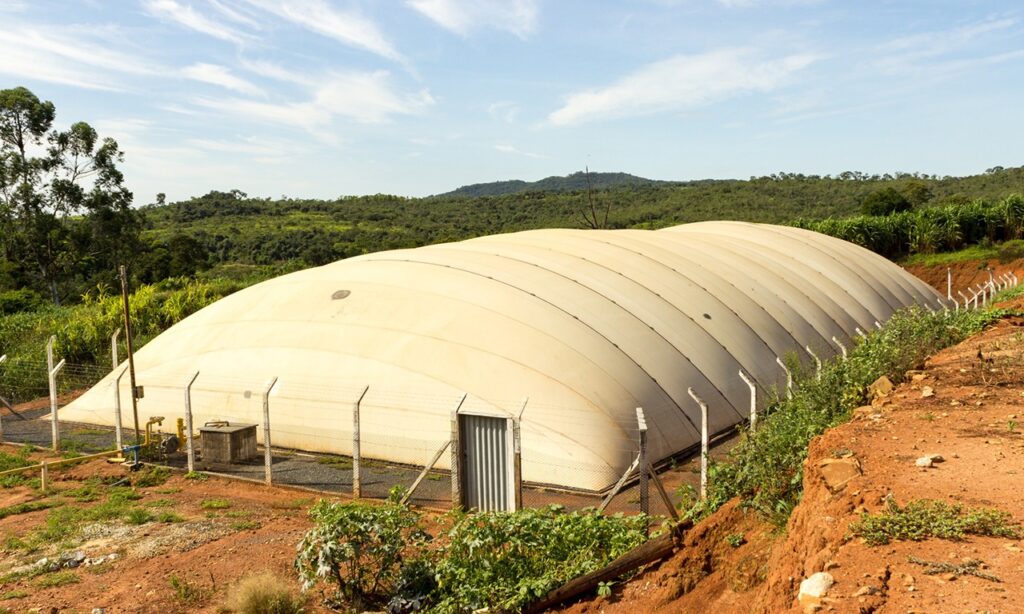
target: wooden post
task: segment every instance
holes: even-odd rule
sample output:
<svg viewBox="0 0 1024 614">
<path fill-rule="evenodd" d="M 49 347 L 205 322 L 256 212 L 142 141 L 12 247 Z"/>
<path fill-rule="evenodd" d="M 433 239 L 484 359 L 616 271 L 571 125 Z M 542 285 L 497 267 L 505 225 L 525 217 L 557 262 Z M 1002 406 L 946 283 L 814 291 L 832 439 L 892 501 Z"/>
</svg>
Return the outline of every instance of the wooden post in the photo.
<svg viewBox="0 0 1024 614">
<path fill-rule="evenodd" d="M 679 515 L 664 486 L 652 465 L 648 464 L 647 468 L 650 476 L 664 504 L 668 510 L 670 515 L 675 521 L 679 521 Z"/>
<path fill-rule="evenodd" d="M 53 364 L 53 347 L 56 341 L 55 336 L 51 336 L 47 344 L 47 357 L 48 379 L 51 413 L 51 428 L 52 448 L 55 452 L 60 450 L 60 441 L 57 400 L 56 376 L 66 363 L 63 359 L 56 365 Z"/>
<path fill-rule="evenodd" d="M 41 464 L 41 478 L 40 489 L 44 494 L 48 489 L 48 463 L 44 461 Z"/>
<path fill-rule="evenodd" d="M 598 508 L 598 512 L 603 512 L 610 503 L 613 498 L 617 495 L 627 480 L 629 476 L 639 465 L 639 454 L 620 477 L 618 481 L 607 495 Z"/>
<path fill-rule="evenodd" d="M 450 440 L 451 466 L 451 483 L 452 509 L 463 507 L 462 478 L 462 453 L 459 428 L 459 411 L 468 394 L 463 394 L 451 414 L 451 436 Z"/>
<path fill-rule="evenodd" d="M 812 358 L 815 363 L 816 373 L 816 379 L 820 381 L 821 377 L 822 369 L 822 362 L 816 354 L 809 345 L 805 345 L 805 349 Z"/>
<path fill-rule="evenodd" d="M 186 440 L 184 443 L 186 447 L 187 461 L 187 468 L 189 473 L 195 472 L 195 448 L 194 439 L 193 420 L 191 404 L 191 388 L 199 375 L 199 371 L 196 371 L 186 382 L 184 393 L 185 409 L 185 418 Z"/>
<path fill-rule="evenodd" d="M 353 405 L 353 432 L 352 461 L 353 479 L 352 483 L 353 491 L 353 498 L 361 498 L 361 439 L 360 412 L 361 402 L 367 393 L 369 388 L 367 384 Z"/>
<path fill-rule="evenodd" d="M 120 389 L 120 383 L 122 378 L 127 372 L 127 367 L 116 377 L 114 385 L 114 404 L 115 422 L 114 420 L 116 446 L 119 451 L 123 448 L 123 432 L 121 406 Z"/>
<path fill-rule="evenodd" d="M 0 416 L 0 442 L 2 442 L 4 437 L 3 433 L 3 429 L 2 416 Z M 3 364 L 7 359 L 7 355 L 0 355 L 0 364 Z"/>
<path fill-rule="evenodd" d="M 952 279 L 951 268 L 947 268 L 947 299 L 953 299 L 952 290 Z"/>
<path fill-rule="evenodd" d="M 793 378 L 790 369 L 786 365 L 781 359 L 782 358 L 777 357 L 776 360 L 777 364 L 782 368 L 786 376 L 786 393 L 787 399 L 792 399 Z"/>
<path fill-rule="evenodd" d="M 142 442 L 138 414 L 138 394 L 134 364 L 133 341 L 128 290 L 128 283 L 126 267 L 122 264 L 119 268 L 123 309 L 124 331 L 125 331 L 128 366 L 130 377 L 132 406 L 135 432 L 135 444 L 140 446 Z"/>
<path fill-rule="evenodd" d="M 407 492 L 403 496 L 399 503 L 403 505 L 408 502 L 423 480 L 434 466 L 451 443 L 451 440 L 443 442 L 445 443 L 440 447 L 432 458 L 417 477 Z"/>
<path fill-rule="evenodd" d="M 275 375 L 268 383 L 263 394 L 263 416 L 265 476 L 265 482 L 268 486 L 272 484 L 272 459 L 269 399 L 272 392 L 278 381 L 278 379 Z"/>
<path fill-rule="evenodd" d="M 756 383 L 741 369 L 739 373 L 740 378 L 747 384 L 750 389 L 750 405 L 749 416 L 750 430 L 752 431 L 756 430 L 757 418 Z"/>
<path fill-rule="evenodd" d="M 640 504 L 640 512 L 645 515 L 649 515 L 650 511 L 649 506 L 648 474 L 646 470 L 648 466 L 647 457 L 647 427 L 644 414 L 642 408 L 638 407 L 636 411 L 638 430 L 639 462 L 640 472 L 639 476 Z"/>
<path fill-rule="evenodd" d="M 701 458 L 700 467 L 701 471 L 700 478 L 700 497 L 702 501 L 707 498 L 707 478 L 709 451 L 708 412 L 706 403 L 696 394 L 692 388 L 688 388 L 688 393 L 700 407 L 701 411 Z"/>
<path fill-rule="evenodd" d="M 118 338 L 121 332 L 121 328 L 117 328 L 112 335 L 111 340 L 112 366 L 112 370 L 116 369 L 119 363 L 118 360 Z"/>
<path fill-rule="evenodd" d="M 519 413 L 513 419 L 513 451 L 514 455 L 513 462 L 514 500 L 514 510 L 518 510 L 522 509 L 522 463 L 521 440 L 521 418 L 529 401 L 529 397 L 526 397 L 522 403 Z"/>
</svg>

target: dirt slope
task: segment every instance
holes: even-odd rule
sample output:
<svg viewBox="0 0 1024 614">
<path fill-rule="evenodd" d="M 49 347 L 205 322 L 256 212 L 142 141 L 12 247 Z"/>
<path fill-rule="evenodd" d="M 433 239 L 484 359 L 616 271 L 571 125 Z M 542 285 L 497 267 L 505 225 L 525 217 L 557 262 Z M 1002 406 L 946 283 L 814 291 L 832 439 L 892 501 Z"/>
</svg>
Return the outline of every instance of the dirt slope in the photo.
<svg viewBox="0 0 1024 614">
<path fill-rule="evenodd" d="M 858 539 L 847 539 L 848 526 L 865 511 L 881 511 L 888 495 L 901 504 L 918 499 L 937 499 L 972 507 L 990 507 L 1010 512 L 1018 522 L 1024 519 L 1024 339 L 1024 321 L 1009 317 L 987 331 L 928 360 L 924 370 L 910 375 L 907 382 L 871 406 L 859 409 L 854 420 L 813 440 L 805 467 L 805 494 L 782 535 L 730 504 L 694 529 L 677 555 L 618 588 L 611 598 L 573 604 L 568 612 L 765 612 L 801 612 L 796 596 L 801 580 L 826 569 L 836 580 L 820 611 L 839 612 L 1020 612 L 1024 606 L 1024 544 L 1015 540 L 973 537 L 960 542 L 935 539 L 870 547 Z M 984 571 L 1001 579 L 995 582 L 971 576 L 925 575 L 924 568 L 909 561 L 908 557 L 959 564 L 971 558 L 984 561 Z M 826 484 L 821 466 L 837 458 L 859 466 L 862 473 L 836 489 Z M 929 470 L 915 466 L 916 458 L 937 453 L 946 459 Z"/>
<path fill-rule="evenodd" d="M 904 267 L 907 271 L 921 279 L 933 287 L 945 296 L 947 289 L 947 269 L 952 273 L 953 293 L 957 297 L 957 290 L 963 291 L 966 297 L 971 295 L 966 289 L 989 280 L 988 269 L 992 269 L 994 277 L 1007 273 L 1015 273 L 1020 277 L 1024 272 L 1024 260 L 1019 259 L 1004 264 L 995 259 L 987 261 L 968 261 L 955 263 L 948 265 L 914 265 Z"/>
</svg>

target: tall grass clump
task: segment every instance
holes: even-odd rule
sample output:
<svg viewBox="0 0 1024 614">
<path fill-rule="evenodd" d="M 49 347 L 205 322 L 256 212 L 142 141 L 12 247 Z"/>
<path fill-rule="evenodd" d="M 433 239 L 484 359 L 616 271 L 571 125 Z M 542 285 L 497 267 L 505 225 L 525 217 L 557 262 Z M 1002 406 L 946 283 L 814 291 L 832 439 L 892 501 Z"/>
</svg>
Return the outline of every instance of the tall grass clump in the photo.
<svg viewBox="0 0 1024 614">
<path fill-rule="evenodd" d="M 905 371 L 919 367 L 928 356 L 977 332 L 1004 314 L 997 310 L 930 313 L 919 307 L 912 307 L 896 313 L 882 329 L 857 342 L 845 361 L 836 359 L 823 366 L 819 380 L 811 370 L 798 373 L 798 382 L 791 399 L 777 398 L 771 402 L 765 417 L 761 419 L 757 430 L 744 432 L 739 443 L 723 462 L 714 462 L 709 469 L 708 498 L 690 508 L 690 517 L 699 518 L 709 514 L 734 497 L 739 497 L 743 505 L 780 526 L 785 523 L 802 493 L 802 464 L 807 455 L 810 440 L 827 429 L 847 420 L 855 408 L 868 402 L 868 386 L 884 374 L 899 383 Z"/>
</svg>

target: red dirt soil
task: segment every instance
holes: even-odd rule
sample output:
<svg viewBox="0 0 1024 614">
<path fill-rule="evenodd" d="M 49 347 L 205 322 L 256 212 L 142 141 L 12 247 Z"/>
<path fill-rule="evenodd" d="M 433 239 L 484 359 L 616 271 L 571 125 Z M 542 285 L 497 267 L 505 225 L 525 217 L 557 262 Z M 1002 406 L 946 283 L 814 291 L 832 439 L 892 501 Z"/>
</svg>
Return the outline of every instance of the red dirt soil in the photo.
<svg viewBox="0 0 1024 614">
<path fill-rule="evenodd" d="M 903 385 L 855 413 L 853 421 L 830 430 L 811 443 L 804 473 L 804 496 L 782 533 L 731 503 L 691 530 L 675 555 L 616 588 L 612 597 L 570 605 L 565 612 L 668 612 L 765 613 L 814 611 L 837 612 L 1019 612 L 1024 610 L 1024 543 L 1006 538 L 970 537 L 962 541 L 932 539 L 870 547 L 860 539 L 847 539 L 848 527 L 864 512 L 881 512 L 889 495 L 900 505 L 923 498 L 1008 511 L 1016 522 L 1024 519 L 1024 489 L 1019 485 L 1024 466 L 1024 418 L 1024 320 L 1009 316 L 988 330 L 929 359 L 922 371 L 909 373 Z M 957 564 L 980 558 L 984 571 L 1002 580 L 998 583 L 973 576 L 925 575 L 924 567 L 909 562 L 908 557 Z M 852 453 L 863 473 L 833 492 L 823 480 L 821 462 Z M 796 599 L 801 580 L 825 570 L 836 580 L 822 604 L 802 610 Z M 946 460 L 928 469 L 915 466 L 916 458 L 937 453 Z M 734 548 L 727 538 L 741 535 L 745 543 Z M 1024 308 L 1022 298 L 1007 307 Z"/>
<path fill-rule="evenodd" d="M 992 269 L 993 275 L 997 277 L 1005 273 L 1013 273 L 1024 281 L 1024 259 L 1018 259 L 1004 264 L 994 259 L 986 262 L 978 261 L 969 261 L 954 263 L 947 265 L 916 265 L 904 267 L 907 271 L 921 279 L 933 287 L 945 297 L 947 290 L 947 268 L 952 274 L 953 296 L 959 300 L 957 290 L 963 291 L 966 297 L 971 296 L 967 288 L 974 287 L 989 280 L 989 274 L 987 269 Z"/>
</svg>

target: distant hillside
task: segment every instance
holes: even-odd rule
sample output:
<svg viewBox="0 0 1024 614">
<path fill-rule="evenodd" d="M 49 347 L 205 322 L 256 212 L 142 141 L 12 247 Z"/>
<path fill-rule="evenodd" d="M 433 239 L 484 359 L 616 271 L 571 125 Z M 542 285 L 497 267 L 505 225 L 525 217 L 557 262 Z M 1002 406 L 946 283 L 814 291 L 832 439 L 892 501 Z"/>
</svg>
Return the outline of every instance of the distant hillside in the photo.
<svg viewBox="0 0 1024 614">
<path fill-rule="evenodd" d="M 518 180 L 500 181 L 468 185 L 437 196 L 461 196 L 468 197 L 497 196 L 527 192 L 567 192 L 587 190 L 587 175 L 582 171 L 565 176 L 552 176 L 533 182 Z M 594 173 L 589 174 L 591 189 L 598 190 L 627 186 L 665 184 L 669 182 L 648 179 L 625 173 Z"/>
</svg>

